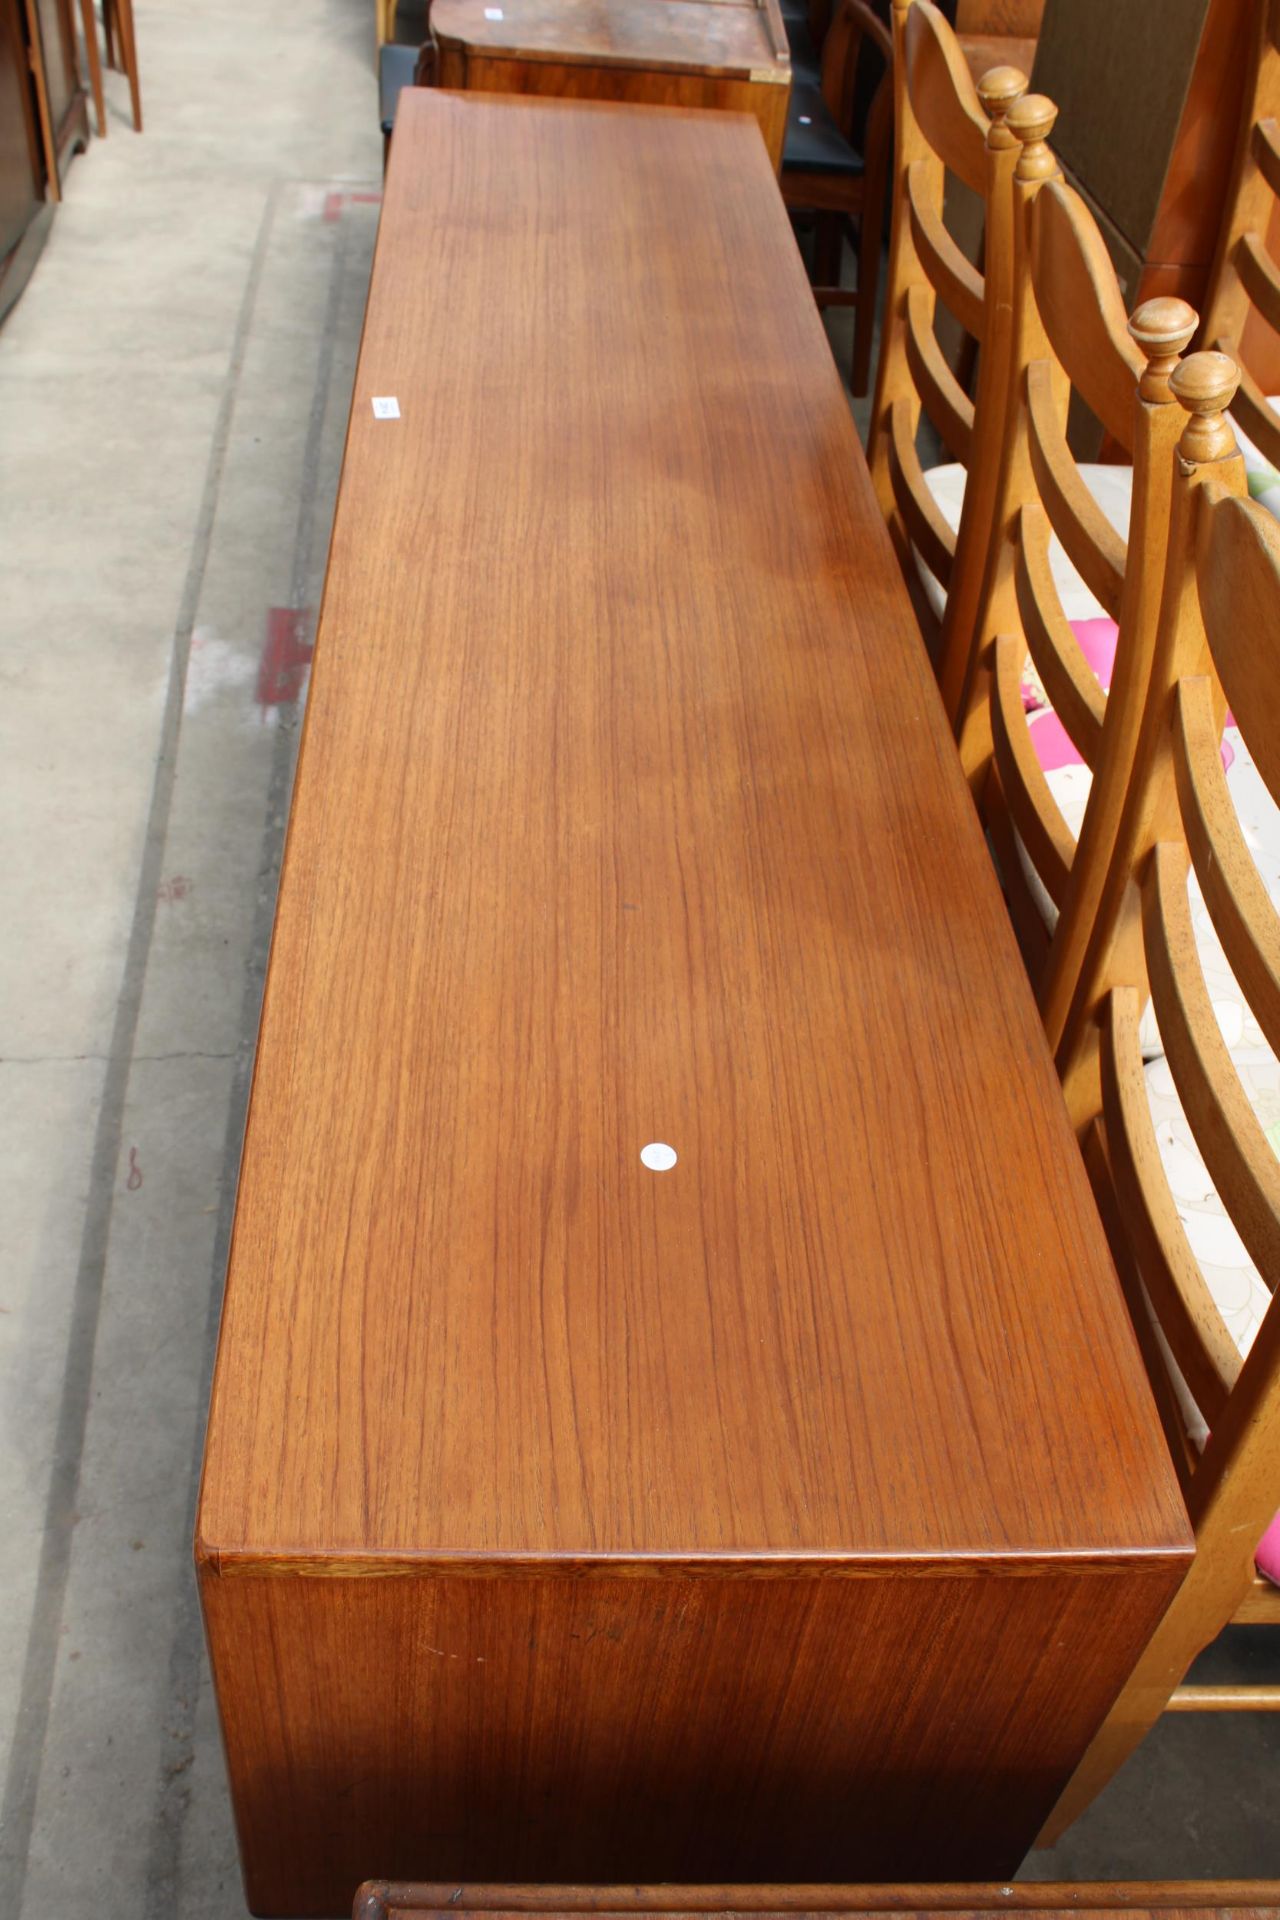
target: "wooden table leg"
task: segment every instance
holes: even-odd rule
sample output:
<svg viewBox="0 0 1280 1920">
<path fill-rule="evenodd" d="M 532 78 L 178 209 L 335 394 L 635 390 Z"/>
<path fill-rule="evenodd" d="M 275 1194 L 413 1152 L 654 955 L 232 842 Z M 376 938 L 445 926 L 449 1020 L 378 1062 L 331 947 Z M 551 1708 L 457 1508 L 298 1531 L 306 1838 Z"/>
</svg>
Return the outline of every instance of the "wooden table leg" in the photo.
<svg viewBox="0 0 1280 1920">
<path fill-rule="evenodd" d="M 113 0 L 118 9 L 118 25 L 122 56 L 129 83 L 134 127 L 140 133 L 143 128 L 136 40 L 131 0 Z"/>
<path fill-rule="evenodd" d="M 92 0 L 81 0 L 82 20 L 91 85 L 94 101 L 97 130 L 100 137 L 105 137 L 107 128 L 101 64 L 97 36 L 97 24 Z"/>
</svg>

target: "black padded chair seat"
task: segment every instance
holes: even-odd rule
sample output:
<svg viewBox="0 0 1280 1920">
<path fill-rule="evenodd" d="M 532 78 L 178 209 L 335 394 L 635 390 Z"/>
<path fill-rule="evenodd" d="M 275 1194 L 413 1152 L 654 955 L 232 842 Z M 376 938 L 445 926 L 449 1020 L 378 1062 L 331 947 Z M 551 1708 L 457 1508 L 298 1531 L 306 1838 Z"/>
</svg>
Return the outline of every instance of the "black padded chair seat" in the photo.
<svg viewBox="0 0 1280 1920">
<path fill-rule="evenodd" d="M 864 171 L 864 159 L 846 140 L 828 110 L 817 85 L 797 80 L 793 83 L 781 169 L 851 178 L 859 177 Z"/>
<path fill-rule="evenodd" d="M 404 88 L 413 85 L 419 51 L 417 47 L 385 42 L 379 50 L 378 82 L 381 129 L 384 137 L 390 137 L 399 95 Z"/>
</svg>

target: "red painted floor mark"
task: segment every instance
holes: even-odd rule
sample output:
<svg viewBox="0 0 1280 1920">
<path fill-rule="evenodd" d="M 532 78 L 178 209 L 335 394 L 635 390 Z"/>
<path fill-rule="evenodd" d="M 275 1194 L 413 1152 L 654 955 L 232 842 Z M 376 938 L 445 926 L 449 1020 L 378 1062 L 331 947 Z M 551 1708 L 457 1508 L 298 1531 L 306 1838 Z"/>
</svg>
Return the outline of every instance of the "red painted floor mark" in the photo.
<svg viewBox="0 0 1280 1920">
<path fill-rule="evenodd" d="M 259 669 L 257 693 L 258 703 L 264 707 L 295 702 L 300 696 L 312 655 L 312 615 L 310 609 L 272 608 L 268 610 L 267 633 Z"/>
<path fill-rule="evenodd" d="M 346 196 L 352 204 L 377 205 L 381 204 L 382 194 L 375 192 L 353 192 Z"/>
<path fill-rule="evenodd" d="M 170 903 L 185 899 L 191 891 L 192 883 L 189 878 L 183 875 L 176 875 L 161 882 L 157 888 L 157 897 L 160 902 Z"/>
<path fill-rule="evenodd" d="M 322 217 L 325 222 L 334 223 L 340 218 L 346 196 L 340 191 L 329 191 L 325 197 L 322 213 Z"/>
<path fill-rule="evenodd" d="M 126 1186 L 129 1191 L 136 1191 L 143 1185 L 143 1175 L 138 1160 L 136 1147 L 131 1146 L 129 1152 L 129 1168 L 126 1181 Z"/>
</svg>

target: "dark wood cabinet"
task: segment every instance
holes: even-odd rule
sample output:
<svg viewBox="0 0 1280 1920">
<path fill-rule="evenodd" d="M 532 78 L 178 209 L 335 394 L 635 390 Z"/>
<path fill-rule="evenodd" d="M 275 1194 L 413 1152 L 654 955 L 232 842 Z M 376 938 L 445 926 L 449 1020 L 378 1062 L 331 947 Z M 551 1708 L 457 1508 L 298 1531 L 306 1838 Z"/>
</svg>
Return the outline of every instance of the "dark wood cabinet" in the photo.
<svg viewBox="0 0 1280 1920">
<path fill-rule="evenodd" d="M 30 273 L 48 230 L 70 156 L 88 143 L 87 99 L 80 82 L 71 0 L 0 0 L 0 320 L 12 305 Z"/>
</svg>

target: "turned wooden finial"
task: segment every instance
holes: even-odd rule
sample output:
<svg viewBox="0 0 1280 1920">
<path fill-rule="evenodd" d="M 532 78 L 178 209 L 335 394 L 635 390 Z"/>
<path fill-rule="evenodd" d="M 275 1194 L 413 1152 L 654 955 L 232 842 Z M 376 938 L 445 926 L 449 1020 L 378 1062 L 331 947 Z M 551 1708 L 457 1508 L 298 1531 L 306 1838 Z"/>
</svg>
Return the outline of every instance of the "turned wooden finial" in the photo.
<svg viewBox="0 0 1280 1920">
<path fill-rule="evenodd" d="M 1052 177 L 1057 171 L 1056 163 L 1046 141 L 1056 121 L 1058 110 L 1055 104 L 1043 95 L 1023 93 L 1007 110 L 1008 125 L 1022 145 L 1015 176 L 1021 181 L 1035 181 Z"/>
<path fill-rule="evenodd" d="M 1018 68 L 1002 64 L 986 72 L 977 83 L 977 91 L 990 122 L 987 139 L 988 147 L 1009 148 L 1017 144 L 1016 139 L 1005 124 L 1010 108 L 1017 99 L 1025 93 L 1028 83 L 1027 78 Z"/>
<path fill-rule="evenodd" d="M 1230 355 L 1217 351 L 1201 351 L 1181 361 L 1171 375 L 1169 383 L 1173 394 L 1190 416 L 1179 442 L 1179 454 L 1188 466 L 1223 459 L 1236 451 L 1236 441 L 1231 425 L 1224 415 L 1235 395 L 1240 379 L 1239 369 Z"/>
<path fill-rule="evenodd" d="M 1171 402 L 1170 378 L 1199 323 L 1199 317 L 1192 307 L 1178 297 L 1160 296 L 1146 301 L 1137 307 L 1127 323 L 1130 334 L 1146 356 L 1148 363 L 1141 377 L 1138 390 L 1144 400 L 1159 403 Z"/>
</svg>

